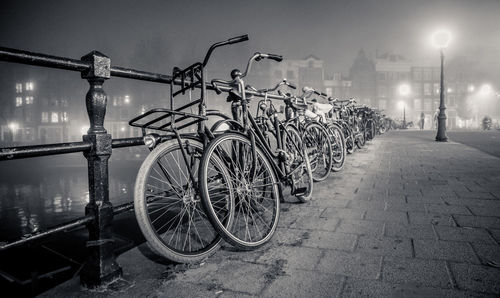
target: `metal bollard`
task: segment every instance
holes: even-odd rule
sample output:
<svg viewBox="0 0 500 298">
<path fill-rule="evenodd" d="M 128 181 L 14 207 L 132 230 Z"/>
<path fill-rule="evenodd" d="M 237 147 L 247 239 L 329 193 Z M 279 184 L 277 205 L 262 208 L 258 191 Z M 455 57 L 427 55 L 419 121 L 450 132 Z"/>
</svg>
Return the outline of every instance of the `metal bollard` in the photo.
<svg viewBox="0 0 500 298">
<path fill-rule="evenodd" d="M 122 269 L 117 263 L 115 258 L 112 235 L 113 207 L 109 200 L 108 167 L 108 160 L 112 152 L 112 139 L 103 126 L 106 110 L 107 96 L 102 87 L 105 80 L 110 78 L 110 59 L 98 51 L 94 51 L 82 57 L 82 60 L 92 63 L 90 70 L 82 72 L 81 76 L 89 82 L 90 88 L 86 95 L 86 106 L 90 122 L 90 127 L 87 134 L 83 136 L 83 140 L 92 144 L 90 151 L 84 154 L 88 162 L 89 202 L 85 209 L 85 213 L 94 217 L 93 221 L 87 224 L 89 235 L 87 246 L 89 256 L 80 273 L 80 280 L 82 285 L 89 288 L 95 288 L 106 284 L 122 276 Z"/>
</svg>

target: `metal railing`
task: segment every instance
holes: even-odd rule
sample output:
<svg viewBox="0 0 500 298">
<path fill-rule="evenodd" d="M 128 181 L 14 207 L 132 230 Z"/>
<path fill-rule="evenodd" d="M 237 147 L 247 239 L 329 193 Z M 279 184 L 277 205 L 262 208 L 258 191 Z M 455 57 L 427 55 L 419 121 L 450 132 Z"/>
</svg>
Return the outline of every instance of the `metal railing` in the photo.
<svg viewBox="0 0 500 298">
<path fill-rule="evenodd" d="M 85 216 L 21 239 L 0 245 L 0 251 L 7 249 L 85 224 L 89 232 L 89 238 L 87 242 L 88 258 L 80 272 L 80 280 L 82 285 L 91 288 L 98 287 L 111 281 L 122 275 L 122 268 L 117 264 L 113 250 L 112 231 L 112 223 L 114 215 L 133 209 L 133 201 L 113 208 L 109 198 L 108 169 L 108 161 L 112 153 L 112 149 L 142 145 L 144 140 L 140 137 L 134 138 L 113 139 L 103 126 L 107 104 L 107 96 L 103 88 L 104 82 L 113 76 L 137 80 L 168 84 L 172 82 L 172 76 L 113 66 L 109 57 L 97 51 L 93 51 L 83 57 L 79 60 L 0 47 L 0 61 L 10 62 L 80 72 L 82 79 L 88 80 L 89 88 L 85 98 L 90 127 L 82 142 L 59 143 L 55 144 L 0 148 L 0 161 L 79 152 L 83 152 L 88 162 L 89 202 L 85 208 Z M 247 93 L 259 97 L 264 95 L 248 90 Z M 269 98 L 284 99 L 284 97 L 276 95 L 268 95 Z M 227 92 L 231 89 L 227 87 L 220 87 L 220 91 Z M 175 80 L 174 84 L 185 84 L 185 82 Z M 207 89 L 214 90 L 210 85 Z"/>
</svg>

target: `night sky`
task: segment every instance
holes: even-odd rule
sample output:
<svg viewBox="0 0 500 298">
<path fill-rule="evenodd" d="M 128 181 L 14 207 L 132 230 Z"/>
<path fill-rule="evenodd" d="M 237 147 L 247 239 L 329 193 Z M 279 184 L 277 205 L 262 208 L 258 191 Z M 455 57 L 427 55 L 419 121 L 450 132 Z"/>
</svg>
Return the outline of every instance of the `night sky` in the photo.
<svg viewBox="0 0 500 298">
<path fill-rule="evenodd" d="M 26 49 L 32 51 L 77 58 L 94 49 L 101 51 L 111 57 L 113 65 L 127 66 L 168 73 L 174 65 L 186 65 L 200 59 L 211 43 L 241 34 L 249 34 L 250 41 L 216 53 L 212 62 L 219 67 L 232 68 L 243 63 L 251 53 L 257 51 L 279 53 L 290 59 L 301 59 L 311 54 L 325 60 L 327 72 L 339 71 L 347 73 L 358 50 L 362 47 L 369 53 L 393 50 L 415 60 L 438 60 L 438 53 L 431 47 L 429 36 L 437 28 L 447 27 L 453 34 L 453 40 L 446 54 L 452 58 L 459 55 L 480 58 L 479 64 L 489 65 L 496 71 L 500 69 L 500 0 L 367 0 L 363 1 L 341 0 L 306 1 L 132 1 L 115 0 L 111 1 L 3 1 L 0 13 L 0 46 Z"/>
</svg>

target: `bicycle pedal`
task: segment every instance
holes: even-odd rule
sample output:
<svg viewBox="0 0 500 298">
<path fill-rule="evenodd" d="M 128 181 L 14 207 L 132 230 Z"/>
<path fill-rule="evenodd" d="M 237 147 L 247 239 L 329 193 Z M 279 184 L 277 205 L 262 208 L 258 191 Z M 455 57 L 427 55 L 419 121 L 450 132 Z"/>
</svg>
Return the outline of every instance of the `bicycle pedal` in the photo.
<svg viewBox="0 0 500 298">
<path fill-rule="evenodd" d="M 304 195 L 306 193 L 307 189 L 307 187 L 299 187 L 301 188 L 296 188 L 292 193 L 292 195 L 298 196 L 297 195 L 301 196 L 299 195 Z"/>
</svg>

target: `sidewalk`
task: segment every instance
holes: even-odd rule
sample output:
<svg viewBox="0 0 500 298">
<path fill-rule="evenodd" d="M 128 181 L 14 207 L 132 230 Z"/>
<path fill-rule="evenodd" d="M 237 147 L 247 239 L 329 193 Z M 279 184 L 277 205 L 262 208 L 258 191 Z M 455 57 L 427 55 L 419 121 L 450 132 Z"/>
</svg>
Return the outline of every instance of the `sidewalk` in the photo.
<svg viewBox="0 0 500 298">
<path fill-rule="evenodd" d="M 168 266 L 156 263 L 147 258 L 136 248 L 120 256 L 118 260 L 124 271 L 124 279 L 131 284 L 117 290 L 107 289 L 102 292 L 79 290 L 79 282 L 76 278 L 44 294 L 44 296 L 75 297 L 128 296 L 175 297 L 236 297 L 254 296 L 277 297 L 369 297 L 407 296 L 444 297 L 497 296 L 500 292 L 500 159 L 459 143 L 437 143 L 429 132 L 409 131 L 392 131 L 378 137 L 365 148 L 349 156 L 343 171 L 332 175 L 325 181 L 315 185 L 315 200 L 301 205 L 292 197 L 286 197 L 287 203 L 283 204 L 280 225 L 271 243 L 256 251 L 247 252 L 237 251 L 227 246 L 201 264 L 190 266 Z"/>
</svg>

